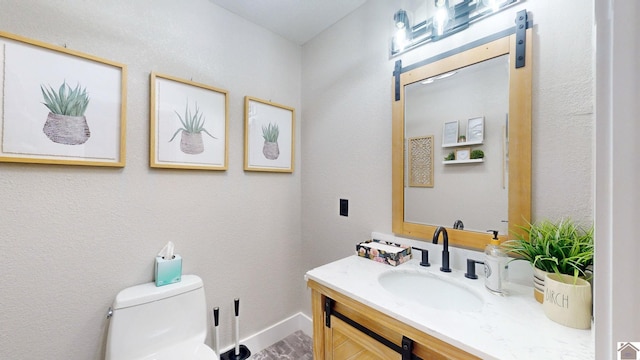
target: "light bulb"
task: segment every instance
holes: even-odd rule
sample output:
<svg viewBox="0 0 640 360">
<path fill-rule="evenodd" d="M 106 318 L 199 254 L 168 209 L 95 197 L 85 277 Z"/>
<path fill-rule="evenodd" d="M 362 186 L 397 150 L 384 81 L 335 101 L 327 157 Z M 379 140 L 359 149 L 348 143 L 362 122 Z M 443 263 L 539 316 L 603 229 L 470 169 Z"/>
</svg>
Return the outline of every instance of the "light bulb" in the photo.
<svg viewBox="0 0 640 360">
<path fill-rule="evenodd" d="M 401 10 L 397 11 L 394 15 L 394 19 L 395 25 L 398 29 L 404 29 L 408 27 L 408 18 L 407 14 L 405 10 L 399 9 Z"/>
<path fill-rule="evenodd" d="M 407 33 L 406 29 L 402 28 L 397 30 L 395 35 L 394 37 L 394 41 L 396 45 L 397 46 L 395 47 L 399 49 L 399 51 L 405 50 L 404 49 L 407 43 L 407 38 L 406 33 Z"/>
<path fill-rule="evenodd" d="M 433 17 L 433 24 L 434 28 L 436 31 L 437 35 L 442 35 L 449 19 L 448 13 L 446 8 L 445 7 L 441 7 L 436 10 L 436 12 Z"/>
</svg>

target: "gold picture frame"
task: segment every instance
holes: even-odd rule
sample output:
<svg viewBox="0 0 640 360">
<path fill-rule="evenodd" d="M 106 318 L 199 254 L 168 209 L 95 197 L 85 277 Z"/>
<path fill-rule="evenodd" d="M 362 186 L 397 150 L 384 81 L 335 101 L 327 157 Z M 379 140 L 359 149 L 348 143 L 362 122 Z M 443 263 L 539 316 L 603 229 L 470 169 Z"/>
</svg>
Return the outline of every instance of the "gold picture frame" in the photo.
<svg viewBox="0 0 640 360">
<path fill-rule="evenodd" d="M 228 170 L 228 100 L 227 91 L 207 85 L 175 77 L 151 72 L 150 80 L 150 167 L 155 168 L 189 169 L 194 170 Z"/>
<path fill-rule="evenodd" d="M 251 171 L 292 173 L 294 169 L 295 139 L 295 109 L 291 107 L 253 97 L 245 96 L 245 150 L 244 171 Z"/>
<path fill-rule="evenodd" d="M 126 97 L 126 65 L 103 59 L 77 51 L 0 31 L 0 66 L 4 71 L 0 72 L 0 162 L 8 162 L 121 167 L 125 167 Z"/>
</svg>

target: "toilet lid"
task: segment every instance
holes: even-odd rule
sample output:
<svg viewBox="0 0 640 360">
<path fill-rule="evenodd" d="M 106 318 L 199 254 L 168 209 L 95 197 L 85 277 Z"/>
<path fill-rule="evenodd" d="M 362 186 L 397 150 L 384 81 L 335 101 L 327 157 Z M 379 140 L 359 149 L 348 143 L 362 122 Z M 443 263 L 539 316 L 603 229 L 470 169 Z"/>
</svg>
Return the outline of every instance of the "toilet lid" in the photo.
<svg viewBox="0 0 640 360">
<path fill-rule="evenodd" d="M 174 360 L 178 359 L 185 360 L 212 360 L 217 359 L 215 352 L 211 348 L 204 344 L 184 343 L 186 344 L 181 344 L 164 349 L 143 358 L 140 360 Z"/>
</svg>

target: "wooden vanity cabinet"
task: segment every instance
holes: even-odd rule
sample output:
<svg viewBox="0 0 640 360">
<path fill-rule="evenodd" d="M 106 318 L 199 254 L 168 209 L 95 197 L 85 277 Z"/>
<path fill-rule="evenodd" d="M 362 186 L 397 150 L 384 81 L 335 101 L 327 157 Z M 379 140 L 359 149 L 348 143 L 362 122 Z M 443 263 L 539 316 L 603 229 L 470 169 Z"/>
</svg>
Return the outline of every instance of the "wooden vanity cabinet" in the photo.
<svg viewBox="0 0 640 360">
<path fill-rule="evenodd" d="M 308 286 L 311 290 L 312 297 L 313 327 L 313 351 L 315 360 L 386 359 L 400 360 L 411 359 L 479 359 L 479 358 L 432 336 L 424 333 L 400 321 L 356 301 L 351 298 L 324 286 L 312 280 L 308 280 Z M 403 347 L 411 351 L 403 351 Z"/>
</svg>

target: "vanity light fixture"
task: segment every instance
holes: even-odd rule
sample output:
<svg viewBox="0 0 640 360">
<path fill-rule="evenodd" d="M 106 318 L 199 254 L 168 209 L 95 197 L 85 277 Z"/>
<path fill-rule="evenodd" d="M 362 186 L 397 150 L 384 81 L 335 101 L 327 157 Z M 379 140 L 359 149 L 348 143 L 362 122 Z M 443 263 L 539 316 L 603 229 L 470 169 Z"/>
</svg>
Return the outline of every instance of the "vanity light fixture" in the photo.
<svg viewBox="0 0 640 360">
<path fill-rule="evenodd" d="M 485 18 L 491 15 L 504 10 L 524 0 L 425 0 L 434 5 L 431 15 L 427 14 L 427 19 L 412 26 L 407 11 L 403 9 L 398 10 L 394 15 L 394 34 L 391 40 L 390 53 L 391 58 L 424 44 L 436 41 L 468 28 L 470 24 Z"/>
<path fill-rule="evenodd" d="M 495 12 L 499 10 L 501 6 L 503 6 L 506 1 L 507 0 L 482 0 L 485 5 L 486 6 L 490 8 Z"/>
</svg>

